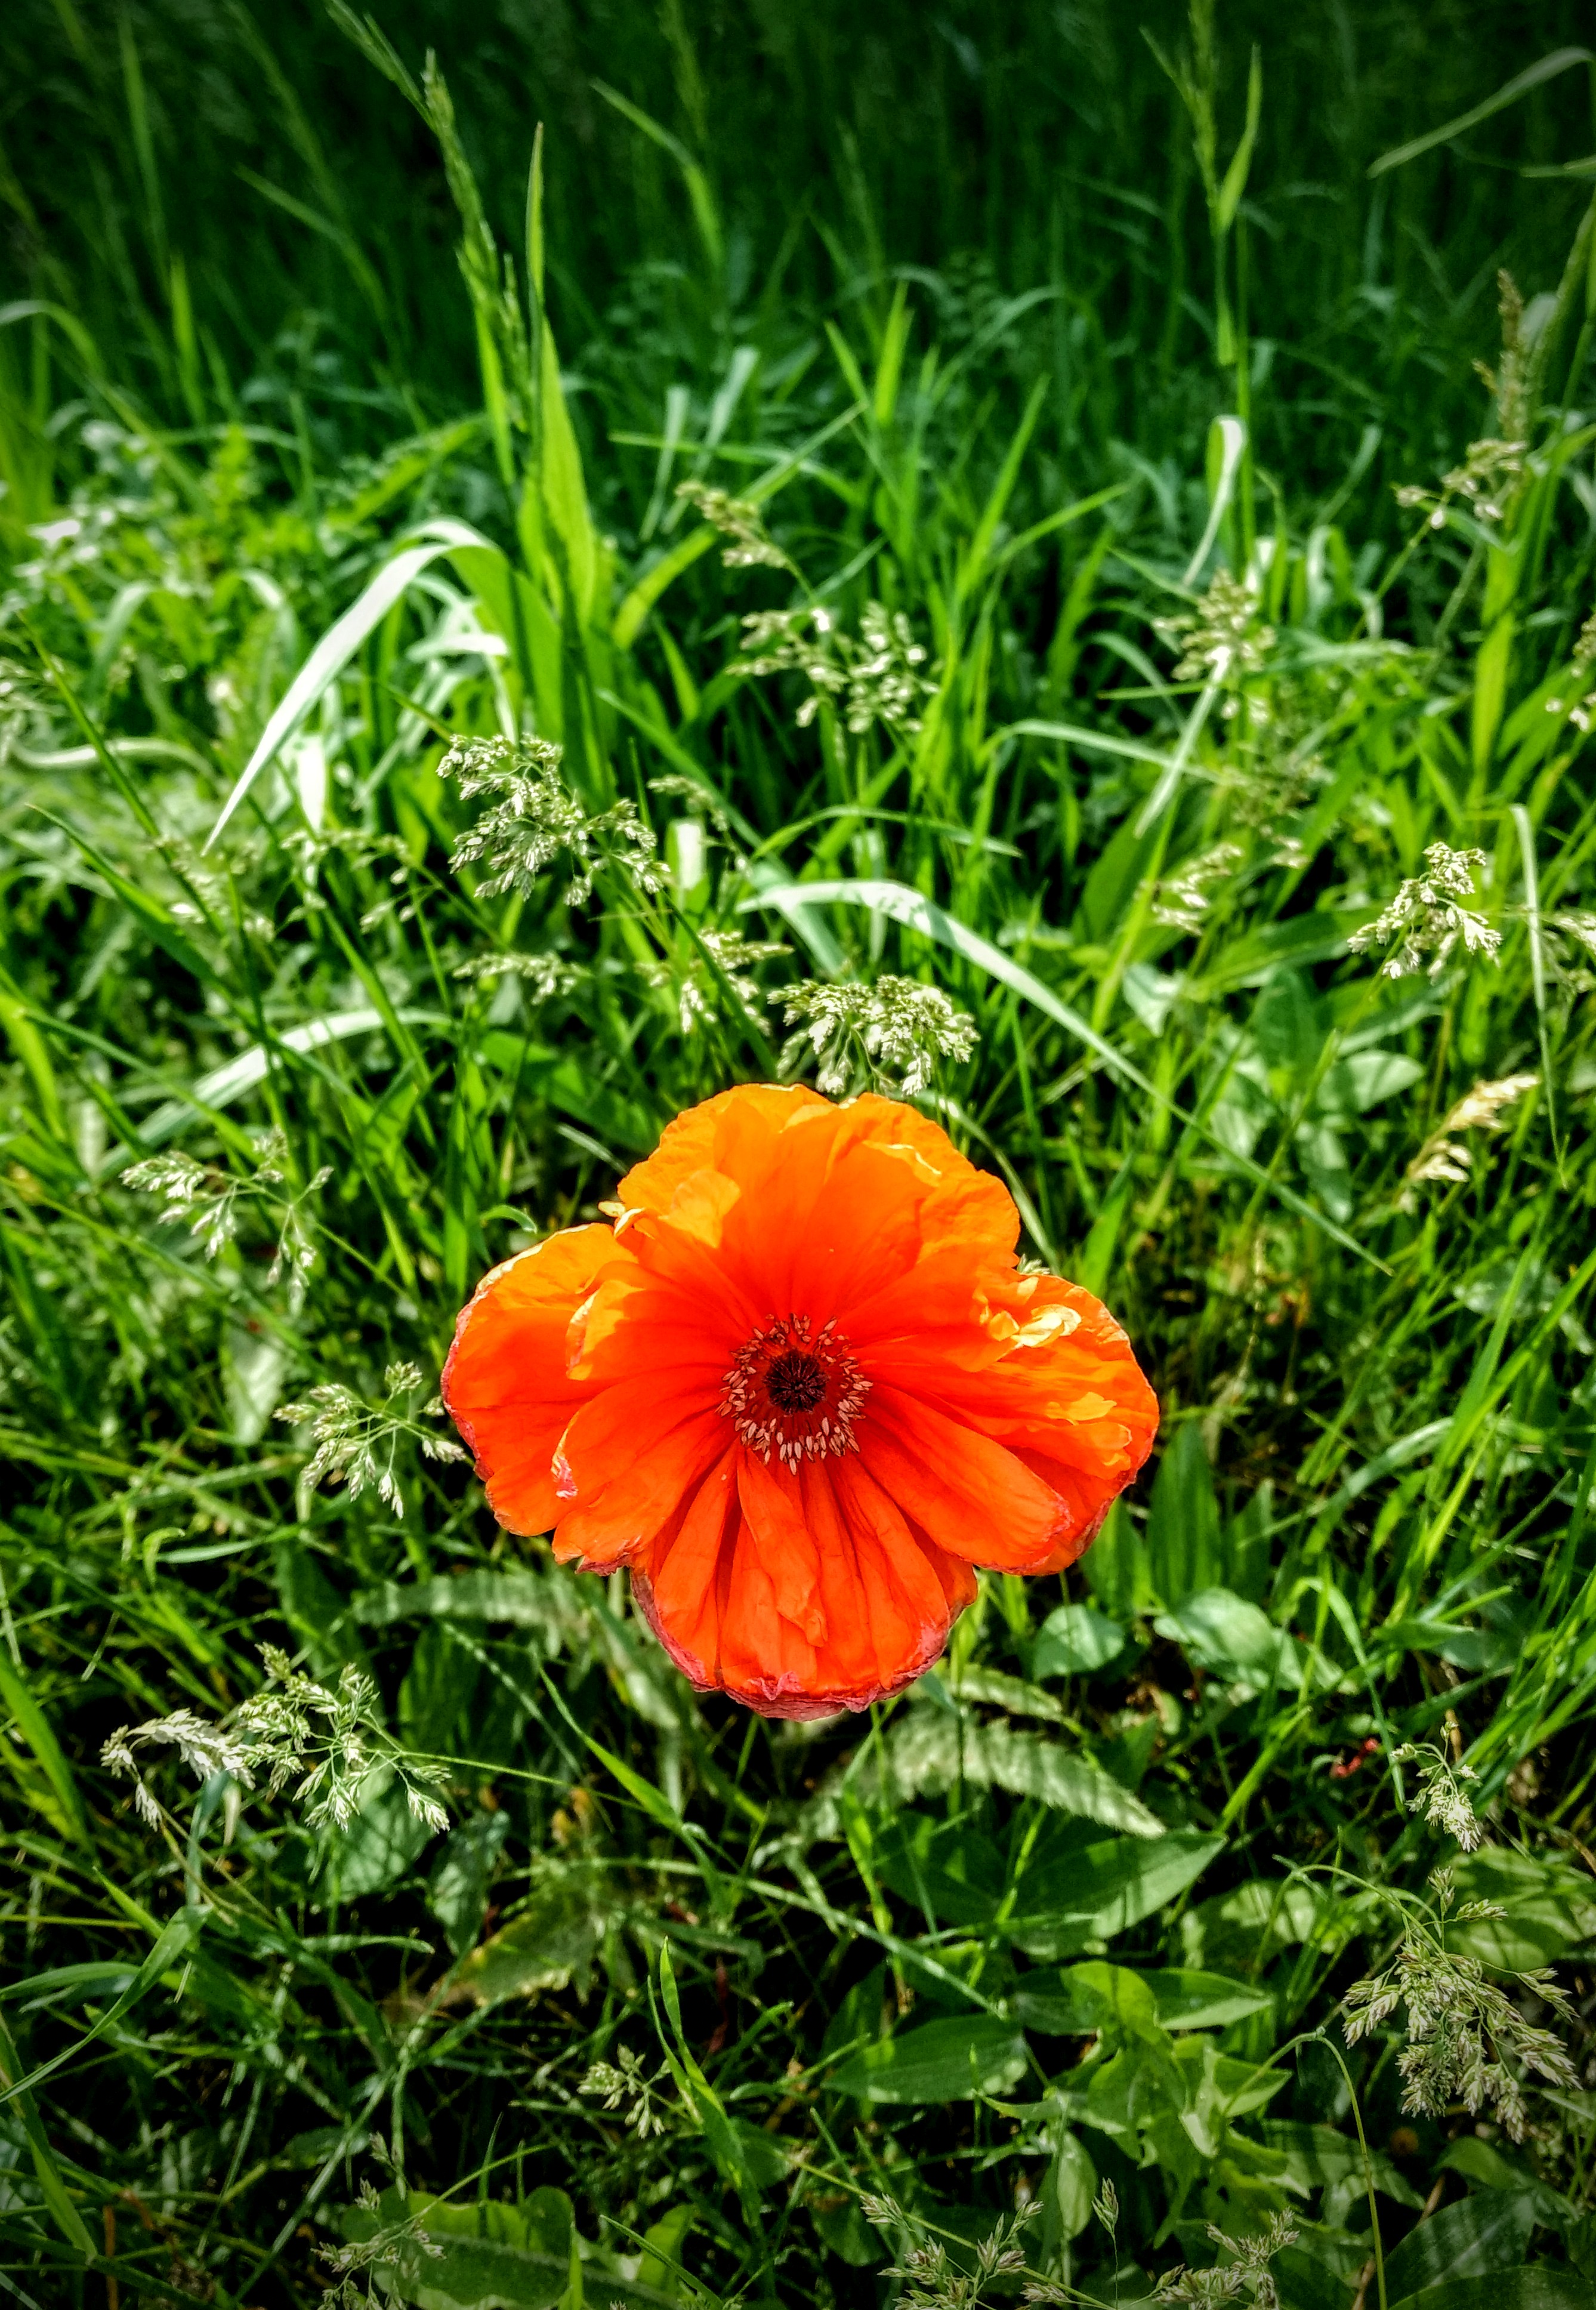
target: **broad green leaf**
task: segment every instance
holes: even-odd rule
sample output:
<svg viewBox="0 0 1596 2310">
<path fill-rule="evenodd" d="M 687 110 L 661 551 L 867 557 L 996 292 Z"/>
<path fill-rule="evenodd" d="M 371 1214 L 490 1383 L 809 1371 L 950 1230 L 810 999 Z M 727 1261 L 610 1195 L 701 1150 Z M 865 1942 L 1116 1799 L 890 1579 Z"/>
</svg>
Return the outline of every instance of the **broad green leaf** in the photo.
<svg viewBox="0 0 1596 2310">
<path fill-rule="evenodd" d="M 1168 1904 L 1191 1886 L 1224 1847 L 1224 1838 L 1175 1831 L 1155 1840 L 1119 1838 L 1089 1845 L 1064 1861 L 1027 1872 L 1015 1902 L 1019 1912 L 1007 1924 L 1008 1936 L 1028 1954 L 1043 1959 L 1066 1957 L 1105 1944 Z"/>
<path fill-rule="evenodd" d="M 870 2103 L 942 2104 L 1005 2092 L 1019 2081 L 1027 2062 L 1024 2037 L 1010 2024 L 990 2016 L 974 2015 L 933 2021 L 863 2048 L 827 2080 L 831 2089 Z"/>
<path fill-rule="evenodd" d="M 891 1818 L 872 1841 L 872 1854 L 877 1872 L 892 1891 L 915 1908 L 927 1907 L 941 1924 L 981 1927 L 990 1924 L 1003 1896 L 1004 1857 L 994 1843 L 963 1822 L 938 1822 L 922 1812 Z"/>
<path fill-rule="evenodd" d="M 791 2147 L 760 2126 L 737 2117 L 730 2122 L 739 2146 L 741 2166 L 757 2193 L 763 2194 L 777 2188 L 794 2167 Z"/>
<path fill-rule="evenodd" d="M 1173 2044 L 1153 2028 L 1127 2036 L 1107 2060 L 1094 2069 L 1088 2084 L 1084 2114 L 1088 2123 L 1130 2148 L 1141 2145 L 1160 2114 L 1179 2117 L 1187 2100 L 1187 2084 L 1173 2060 Z M 1192 2142 L 1175 2137 L 1181 2169 L 1193 2173 L 1199 2170 Z"/>
<path fill-rule="evenodd" d="M 361 1793 L 359 1808 L 346 1828 L 331 1835 L 322 1876 L 324 1898 L 347 1901 L 391 1888 L 404 1877 L 435 1832 L 416 1818 L 409 1806 L 403 1784 L 384 1770 L 371 1776 Z"/>
<path fill-rule="evenodd" d="M 564 1988 L 574 1980 L 579 1995 L 584 1995 L 604 1929 L 603 1890 L 594 1871 L 583 1864 L 553 1865 L 513 1918 L 456 1965 L 449 1979 L 446 2000 L 490 2007 L 510 1998 Z"/>
<path fill-rule="evenodd" d="M 855 2200 L 840 2191 L 811 2192 L 806 2195 L 802 2205 L 828 2252 L 854 2268 L 873 2268 L 886 2260 L 887 2251 L 880 2233 L 866 2220 Z"/>
<path fill-rule="evenodd" d="M 454 1956 L 460 1958 L 473 1946 L 486 1909 L 489 1888 L 511 1823 L 507 1812 L 477 1810 L 449 1836 L 432 1871 L 427 1906 L 443 1926 Z"/>
<path fill-rule="evenodd" d="M 1169 2032 L 1221 2028 L 1272 2007 L 1271 1993 L 1219 1975 L 1180 1968 L 1151 1970 L 1141 1976 L 1153 1993 L 1159 2025 Z"/>
<path fill-rule="evenodd" d="M 1572 1943 L 1596 1938 L 1596 1903 L 1590 1879 L 1555 1854 L 1539 1854 L 1493 1845 L 1457 1858 L 1452 1866 L 1458 1901 L 1483 1898 L 1501 1906 L 1506 1915 L 1448 1924 L 1448 1945 L 1489 1967 L 1512 1971 L 1530 1970 L 1556 1961 Z"/>
<path fill-rule="evenodd" d="M 266 1433 L 273 1413 L 283 1397 L 289 1365 L 289 1347 L 283 1339 L 258 1327 L 251 1329 L 248 1321 L 229 1323 L 222 1339 L 221 1365 L 233 1442 L 246 1446 L 256 1445 Z"/>
<path fill-rule="evenodd" d="M 558 2189 L 543 2187 L 518 2203 L 494 2200 L 441 2200 L 423 2191 L 385 2190 L 376 2216 L 362 2209 L 347 2209 L 343 2220 L 346 2238 L 357 2242 L 371 2236 L 378 2226 L 418 2219 L 433 2252 L 420 2251 L 382 2266 L 385 2291 L 418 2310 L 549 2310 L 569 2296 L 578 2263 L 573 2211 L 568 2196 Z"/>
<path fill-rule="evenodd" d="M 1157 1634 L 1181 1645 L 1190 1659 L 1210 1672 L 1257 1692 L 1300 1688 L 1303 1672 L 1291 1638 L 1273 1625 L 1261 1610 L 1224 1587 L 1208 1587 L 1188 1596 L 1177 1609 L 1158 1617 L 1154 1624 Z"/>
<path fill-rule="evenodd" d="M 1194 2032 L 1174 2040 L 1174 2060 L 1186 2078 L 1189 2106 L 1201 2120 L 1230 2119 L 1256 2114 L 1291 2082 L 1285 2069 L 1233 2057 L 1219 2051 L 1215 2038 Z"/>
<path fill-rule="evenodd" d="M 409 1620 L 481 1621 L 543 1629 L 560 1641 L 575 1634 L 582 1620 L 583 1604 L 560 1574 L 511 1567 L 431 1577 L 404 1584 L 390 1581 L 357 1593 L 351 1601 L 351 1615 L 363 1625 L 386 1627 Z"/>
<path fill-rule="evenodd" d="M 1158 2028 L 1157 2002 L 1149 1977 L 1133 1970 L 1099 1962 L 1072 1966 L 1053 1974 L 1030 1973 L 1022 1977 L 1014 1997 L 1015 2012 L 1026 2026 L 1054 2035 L 1086 2035 L 1112 2030 L 1139 2032 Z"/>
<path fill-rule="evenodd" d="M 1596 2310 L 1596 2284 L 1571 2270 L 1545 2265 L 1514 2269 L 1504 2263 L 1490 2277 L 1463 2277 L 1427 2285 L 1400 2298 L 1391 2297 L 1390 2310 Z"/>
<path fill-rule="evenodd" d="M 1123 1497 L 1114 1502 L 1098 1534 L 1080 1561 L 1086 1582 L 1106 1613 L 1121 1621 L 1154 1610 L 1158 1602 L 1152 1585 L 1144 1527 L 1131 1517 Z"/>
<path fill-rule="evenodd" d="M 837 2005 L 827 2026 L 821 2044 L 822 2059 L 841 2054 L 858 2042 L 874 2043 L 887 2032 L 885 1962 L 877 1964 L 847 1991 Z"/>
<path fill-rule="evenodd" d="M 1318 1102 L 1327 1112 L 1352 1116 L 1403 1092 L 1423 1079 L 1427 1070 L 1421 1062 L 1401 1053 L 1366 1048 L 1335 1063 L 1326 1071 Z"/>
<path fill-rule="evenodd" d="M 1164 1825 L 1143 1804 L 1095 1764 L 1062 1741 L 999 1724 L 981 1724 L 941 1709 L 915 1708 L 889 1735 L 889 1763 L 894 1780 L 907 1792 L 941 1792 L 961 1780 L 1034 1797 L 1055 1810 L 1149 1839 L 1161 1837 Z"/>
<path fill-rule="evenodd" d="M 1387 2298 L 1396 2301 L 1450 2280 L 1523 2269 L 1534 2216 L 1524 2198 L 1494 2190 L 1467 2197 L 1432 2214 L 1410 2232 L 1386 2261 Z"/>
<path fill-rule="evenodd" d="M 437 1622 L 422 1628 L 400 1689 L 397 1711 L 399 1736 L 408 1748 L 428 1755 L 471 1753 L 473 1705 L 481 1675 L 481 1652 L 466 1633 L 446 1624 Z"/>
<path fill-rule="evenodd" d="M 1091 1674 L 1119 1656 L 1126 1643 L 1126 1631 L 1120 1624 L 1085 1602 L 1063 1605 L 1049 1615 L 1038 1634 L 1033 1672 L 1039 1680 L 1049 1676 Z"/>
<path fill-rule="evenodd" d="M 1537 2222 L 1553 2228 L 1563 2229 L 1574 2216 L 1574 2210 L 1566 2198 L 1548 2185 L 1519 2158 L 1469 2132 L 1454 2140 L 1437 2161 L 1437 2169 L 1458 2173 L 1477 2189 L 1505 2191 L 1524 2196 L 1530 2203 Z"/>
<path fill-rule="evenodd" d="M 1271 1067 L 1283 1067 L 1300 1079 L 1310 1076 L 1323 1055 L 1330 1028 L 1326 1008 L 1305 974 L 1298 968 L 1282 966 L 1272 971 L 1261 989 L 1250 1025 L 1261 1054 Z"/>
<path fill-rule="evenodd" d="M 1328 1921 L 1319 1897 L 1307 1884 L 1271 1877 L 1252 1877 L 1236 1887 L 1187 1911 L 1181 1920 L 1182 1949 L 1190 1967 L 1229 1970 L 1267 1963 L 1279 1950 L 1314 1936 L 1317 1944 Z"/>
<path fill-rule="evenodd" d="M 1364 2150 L 1355 2135 L 1327 2124 L 1283 2120 L 1265 2120 L 1258 2129 L 1265 2141 L 1287 2158 L 1289 2176 L 1305 2191 L 1353 2182 L 1362 2185 L 1366 2178 Z M 1383 2150 L 1372 2149 L 1367 2161 L 1376 2190 L 1397 2204 L 1417 2210 L 1425 2201 Z"/>
<path fill-rule="evenodd" d="M 1068 2240 L 1079 2236 L 1090 2221 L 1098 2184 L 1097 2172 L 1091 2158 L 1077 2135 L 1067 2132 L 1061 2135 L 1045 2189 L 1050 2190 L 1057 2213 L 1062 2235 Z"/>
</svg>

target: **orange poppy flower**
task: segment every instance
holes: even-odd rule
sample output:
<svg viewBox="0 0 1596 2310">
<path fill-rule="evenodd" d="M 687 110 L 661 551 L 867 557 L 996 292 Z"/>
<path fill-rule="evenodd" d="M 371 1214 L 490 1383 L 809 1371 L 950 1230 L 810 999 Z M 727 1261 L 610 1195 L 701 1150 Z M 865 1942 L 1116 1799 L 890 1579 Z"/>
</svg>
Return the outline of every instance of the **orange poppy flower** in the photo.
<svg viewBox="0 0 1596 2310">
<path fill-rule="evenodd" d="M 938 1657 L 983 1566 L 1028 1574 L 1057 1572 L 1080 1557 L 1152 1444 L 1158 1407 L 1119 1326 L 1084 1289 L 1017 1266 L 1018 1212 L 1002 1182 L 976 1169 L 916 1109 L 872 1096 L 838 1107 L 805 1088 L 739 1087 L 681 1115 L 620 1185 L 613 1222 L 560 1232 L 491 1272 L 461 1316 L 441 1388 L 501 1524 L 523 1535 L 551 1533 L 555 1557 L 596 1573 L 628 1568 L 641 1610 L 686 1677 L 772 1716 L 811 1717 L 864 1706 L 910 1682 Z"/>
</svg>

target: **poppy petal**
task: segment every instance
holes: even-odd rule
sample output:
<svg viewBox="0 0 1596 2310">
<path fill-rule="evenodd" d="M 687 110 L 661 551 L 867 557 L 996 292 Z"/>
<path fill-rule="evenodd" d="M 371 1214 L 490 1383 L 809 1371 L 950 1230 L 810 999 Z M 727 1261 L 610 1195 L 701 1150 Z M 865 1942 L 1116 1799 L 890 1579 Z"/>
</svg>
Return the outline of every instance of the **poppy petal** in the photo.
<svg viewBox="0 0 1596 2310">
<path fill-rule="evenodd" d="M 562 1493 L 564 1511 L 554 1531 L 555 1558 L 591 1570 L 612 1570 L 655 1540 L 726 1446 L 727 1425 L 716 1410 L 689 1410 L 679 1396 L 664 1392 L 649 1401 L 634 1388 L 612 1387 L 580 1409 L 559 1442 L 554 1459 L 557 1489 Z"/>
<path fill-rule="evenodd" d="M 608 1227 L 590 1226 L 555 1234 L 490 1272 L 462 1315 L 440 1383 L 444 1402 L 473 1455 L 494 1515 L 508 1530 L 529 1535 L 549 1532 L 560 1510 L 551 1469 L 553 1450 L 575 1408 L 592 1390 L 567 1372 L 566 1339 L 572 1315 L 602 1274 L 624 1257 Z"/>
<path fill-rule="evenodd" d="M 732 1446 L 710 1470 L 674 1528 L 666 1530 L 632 1568 L 633 1592 L 657 1637 L 681 1670 L 701 1690 L 719 1684 L 720 1630 L 733 1539 L 741 1513 L 736 1480 L 737 1446 Z"/>
<path fill-rule="evenodd" d="M 1003 1184 L 969 1163 L 939 1126 L 907 1105 L 867 1096 L 840 1107 L 803 1088 L 741 1086 L 681 1116 L 622 1181 L 615 1229 L 579 1229 L 491 1276 L 462 1321 L 445 1388 L 502 1520 L 523 1531 L 554 1528 L 557 1557 L 594 1571 L 629 1564 L 640 1608 L 685 1675 L 770 1715 L 810 1716 L 867 1706 L 924 1672 L 976 1591 L 974 1565 L 1037 1573 L 1072 1562 L 1151 1447 L 1158 1409 L 1122 1330 L 1088 1292 L 1017 1268 L 1018 1212 Z"/>
<path fill-rule="evenodd" d="M 1054 1546 L 1057 1526 L 1068 1510 L 1057 1494 L 1011 1451 L 933 1407 L 895 1388 L 881 1387 L 871 1397 L 868 1418 L 860 1424 L 860 1445 L 866 1468 L 881 1488 L 947 1553 L 984 1566 L 1017 1570 Z"/>
</svg>

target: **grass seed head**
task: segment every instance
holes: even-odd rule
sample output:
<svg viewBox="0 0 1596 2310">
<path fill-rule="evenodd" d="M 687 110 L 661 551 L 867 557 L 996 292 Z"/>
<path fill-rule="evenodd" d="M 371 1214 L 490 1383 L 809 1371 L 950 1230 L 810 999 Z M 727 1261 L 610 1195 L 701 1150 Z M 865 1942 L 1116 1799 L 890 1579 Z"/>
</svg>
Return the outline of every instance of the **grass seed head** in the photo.
<svg viewBox="0 0 1596 2310">
<path fill-rule="evenodd" d="M 1396 894 L 1375 922 L 1350 934 L 1347 944 L 1357 952 L 1380 948 L 1391 949 L 1381 967 L 1381 976 L 1396 980 L 1425 968 L 1432 979 L 1437 977 L 1460 943 L 1466 956 L 1482 956 L 1495 962 L 1502 935 L 1463 901 L 1475 896 L 1473 870 L 1486 866 L 1485 854 L 1477 848 L 1456 851 L 1438 841 L 1425 850 L 1426 874 L 1402 881 Z"/>
</svg>

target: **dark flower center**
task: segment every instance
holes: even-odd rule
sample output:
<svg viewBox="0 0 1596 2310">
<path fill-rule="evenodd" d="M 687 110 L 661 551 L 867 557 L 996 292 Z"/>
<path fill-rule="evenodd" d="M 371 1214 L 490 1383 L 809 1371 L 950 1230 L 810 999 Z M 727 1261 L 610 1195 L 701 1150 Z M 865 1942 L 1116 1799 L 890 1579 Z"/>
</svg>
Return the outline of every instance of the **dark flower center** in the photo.
<svg viewBox="0 0 1596 2310">
<path fill-rule="evenodd" d="M 858 1448 L 853 1427 L 871 1387 L 832 1321 L 815 1332 L 809 1317 L 794 1315 L 772 1318 L 741 1348 L 723 1384 L 719 1411 L 733 1421 L 742 1441 L 768 1464 L 773 1455 L 790 1471 L 805 1459 L 820 1459 Z"/>
<path fill-rule="evenodd" d="M 780 1412 L 791 1414 L 809 1411 L 823 1401 L 828 1386 L 826 1372 L 814 1354 L 794 1349 L 777 1357 L 768 1368 L 764 1383 L 771 1401 Z"/>
</svg>

